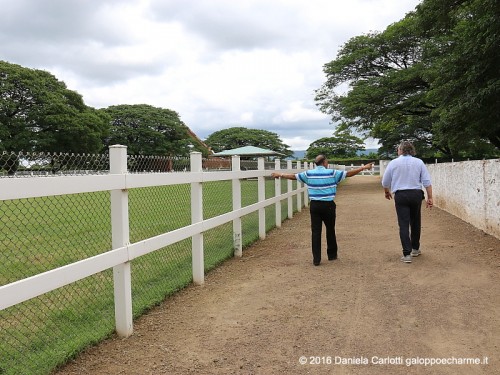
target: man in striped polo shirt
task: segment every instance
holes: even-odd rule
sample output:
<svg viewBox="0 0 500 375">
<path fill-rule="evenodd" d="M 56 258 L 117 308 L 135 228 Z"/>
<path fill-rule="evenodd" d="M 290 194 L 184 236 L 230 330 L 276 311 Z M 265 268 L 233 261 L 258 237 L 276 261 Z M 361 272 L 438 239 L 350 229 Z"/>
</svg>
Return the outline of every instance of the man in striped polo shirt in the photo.
<svg viewBox="0 0 500 375">
<path fill-rule="evenodd" d="M 373 167 L 373 162 L 347 172 L 339 170 L 328 169 L 328 159 L 323 155 L 318 155 L 315 159 L 316 168 L 295 174 L 288 174 L 275 172 L 270 175 L 275 178 L 283 178 L 293 180 L 297 180 L 307 185 L 310 202 L 310 211 L 311 223 L 313 264 L 319 267 L 321 260 L 321 246 L 322 228 L 324 223 L 326 228 L 327 250 L 328 259 L 333 260 L 337 259 L 338 248 L 335 234 L 336 206 L 334 200 L 336 193 L 337 185 L 347 177 L 354 176 L 362 171 Z"/>
</svg>

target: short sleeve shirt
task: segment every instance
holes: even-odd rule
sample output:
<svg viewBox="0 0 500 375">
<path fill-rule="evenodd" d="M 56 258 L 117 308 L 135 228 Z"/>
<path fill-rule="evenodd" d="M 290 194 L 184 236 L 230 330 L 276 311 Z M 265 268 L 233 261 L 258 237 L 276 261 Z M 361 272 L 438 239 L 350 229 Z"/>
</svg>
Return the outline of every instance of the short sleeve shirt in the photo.
<svg viewBox="0 0 500 375">
<path fill-rule="evenodd" d="M 338 184 L 346 178 L 347 172 L 333 169 L 328 169 L 323 166 L 319 166 L 314 169 L 309 170 L 296 174 L 296 179 L 308 186 L 308 192 L 310 200 L 333 201 L 335 197 Z"/>
</svg>

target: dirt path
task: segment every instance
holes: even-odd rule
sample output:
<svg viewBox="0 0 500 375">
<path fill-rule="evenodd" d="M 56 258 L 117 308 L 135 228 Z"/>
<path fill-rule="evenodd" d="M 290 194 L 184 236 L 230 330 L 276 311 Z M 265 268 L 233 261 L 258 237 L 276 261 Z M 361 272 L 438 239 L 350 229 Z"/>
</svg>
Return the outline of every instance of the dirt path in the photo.
<svg viewBox="0 0 500 375">
<path fill-rule="evenodd" d="M 337 202 L 339 259 L 330 263 L 324 254 L 321 266 L 313 267 L 310 246 L 309 214 L 307 208 L 246 251 L 242 258 L 230 260 L 208 275 L 204 286 L 189 287 L 168 300 L 135 323 L 133 336 L 127 339 L 114 338 L 90 349 L 60 371 L 57 375 L 84 374 L 329 374 L 500 374 L 500 241 L 438 209 L 423 209 L 422 255 L 409 264 L 400 263 L 400 247 L 393 203 L 385 200 L 378 177 L 357 176 L 349 179 L 340 187 Z M 488 364 L 439 364 L 424 367 L 423 360 L 448 361 L 488 357 Z M 306 364 L 299 364 L 302 355 L 306 358 Z M 421 363 L 407 366 L 407 360 Z"/>
</svg>

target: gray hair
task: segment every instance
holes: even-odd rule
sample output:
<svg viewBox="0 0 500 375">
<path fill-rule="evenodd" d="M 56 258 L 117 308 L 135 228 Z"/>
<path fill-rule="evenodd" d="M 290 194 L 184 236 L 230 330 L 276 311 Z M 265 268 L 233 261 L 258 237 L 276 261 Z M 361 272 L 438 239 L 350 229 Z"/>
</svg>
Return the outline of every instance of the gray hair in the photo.
<svg viewBox="0 0 500 375">
<path fill-rule="evenodd" d="M 398 147 L 398 148 L 404 156 L 405 155 L 410 155 L 414 156 L 416 153 L 415 148 L 411 142 L 407 141 L 402 141 Z"/>
</svg>

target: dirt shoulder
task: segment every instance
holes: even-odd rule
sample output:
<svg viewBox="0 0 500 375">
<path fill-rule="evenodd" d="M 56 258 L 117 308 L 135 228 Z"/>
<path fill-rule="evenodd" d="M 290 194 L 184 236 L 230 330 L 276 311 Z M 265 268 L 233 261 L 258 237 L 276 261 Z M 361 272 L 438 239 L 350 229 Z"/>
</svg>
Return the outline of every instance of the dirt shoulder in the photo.
<svg viewBox="0 0 500 375">
<path fill-rule="evenodd" d="M 393 202 L 385 201 L 378 177 L 356 176 L 341 184 L 337 199 L 337 235 L 339 246 L 339 260 L 329 262 L 324 251 L 322 264 L 317 268 L 312 265 L 309 216 L 307 207 L 245 251 L 242 258 L 230 260 L 207 275 L 205 285 L 186 288 L 135 322 L 133 336 L 126 339 L 112 338 L 88 350 L 57 373 L 61 375 L 78 374 L 319 374 L 495 374 L 500 367 L 500 241 L 437 208 L 431 210 L 423 209 L 422 255 L 409 264 L 400 263 L 401 252 Z M 431 367 L 418 364 L 407 366 L 407 361 L 435 360 L 459 363 L 463 359 L 488 357 L 488 364 L 437 364 Z M 300 357 L 306 357 L 306 364 L 299 364 Z"/>
</svg>

